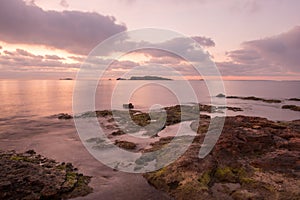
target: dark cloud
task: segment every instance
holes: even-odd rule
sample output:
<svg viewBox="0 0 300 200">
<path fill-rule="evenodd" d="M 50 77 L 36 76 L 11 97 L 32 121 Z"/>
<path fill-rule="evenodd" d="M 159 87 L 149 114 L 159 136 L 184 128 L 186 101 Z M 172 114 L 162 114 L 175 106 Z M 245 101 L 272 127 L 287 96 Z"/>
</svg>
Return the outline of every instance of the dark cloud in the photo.
<svg viewBox="0 0 300 200">
<path fill-rule="evenodd" d="M 223 73 L 227 75 L 269 75 L 269 76 L 281 74 L 281 75 L 298 74 L 300 73 L 300 26 L 298 26 L 285 33 L 279 35 L 258 40 L 249 41 L 242 43 L 242 49 L 228 52 L 227 55 L 231 61 L 220 63 L 218 63 Z"/>
<path fill-rule="evenodd" d="M 63 60 L 65 59 L 56 55 L 45 55 L 45 59 L 54 60 Z"/>
<path fill-rule="evenodd" d="M 213 47 L 215 46 L 215 42 L 210 38 L 205 37 L 201 36 L 194 36 L 191 38 L 198 42 L 201 46 L 206 47 Z"/>
<path fill-rule="evenodd" d="M 38 44 L 66 50 L 69 52 L 79 54 L 86 54 L 101 41 L 115 34 L 126 30 L 126 26 L 116 24 L 115 18 L 110 16 L 104 16 L 96 13 L 73 11 L 65 11 L 61 12 L 53 11 L 45 11 L 38 7 L 31 4 L 29 5 L 21 0 L 1 0 L 0 7 L 0 40 L 9 43 Z"/>
</svg>

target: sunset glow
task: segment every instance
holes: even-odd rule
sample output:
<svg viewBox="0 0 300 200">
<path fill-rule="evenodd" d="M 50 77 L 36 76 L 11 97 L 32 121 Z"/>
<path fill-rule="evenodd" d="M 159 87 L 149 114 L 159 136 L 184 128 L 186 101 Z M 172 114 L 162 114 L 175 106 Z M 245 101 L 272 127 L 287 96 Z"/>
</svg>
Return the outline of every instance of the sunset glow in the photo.
<svg viewBox="0 0 300 200">
<path fill-rule="evenodd" d="M 13 0 L 3 0 L 0 10 L 0 58 L 1 78 L 52 79 L 56 79 L 63 74 L 74 77 L 80 66 L 91 50 L 107 38 L 123 31 L 151 27 L 173 30 L 196 39 L 210 55 L 213 60 L 226 80 L 264 79 L 269 80 L 299 80 L 300 76 L 299 67 L 299 43 L 300 33 L 298 9 L 300 5 L 299 1 L 293 0 L 288 2 L 278 1 L 265 1 L 247 0 L 243 1 L 231 0 L 226 2 L 210 1 L 189 1 L 185 4 L 181 3 L 175 4 L 168 0 L 158 3 L 143 1 L 133 1 L 113 0 L 109 5 L 103 0 L 92 0 L 87 4 L 77 0 L 61 1 L 61 2 L 38 0 L 33 1 Z M 125 55 L 118 59 L 119 63 L 118 67 L 110 72 L 131 70 L 127 67 L 123 68 L 120 63 L 131 63 L 134 67 L 152 63 L 173 64 L 177 62 L 167 57 L 153 56 L 135 52 Z M 12 15 L 7 11 L 13 9 L 19 9 L 29 15 Z M 184 75 L 189 79 L 200 75 Z M 51 17 L 56 17 L 59 21 L 51 21 Z M 182 65 L 188 65 L 187 63 L 176 63 Z M 130 8 L 131 12 L 123 11 Z M 118 76 L 117 72 L 111 76 Z M 50 71 L 54 72 L 52 74 L 46 73 Z M 18 33 L 22 31 L 22 36 Z"/>
</svg>

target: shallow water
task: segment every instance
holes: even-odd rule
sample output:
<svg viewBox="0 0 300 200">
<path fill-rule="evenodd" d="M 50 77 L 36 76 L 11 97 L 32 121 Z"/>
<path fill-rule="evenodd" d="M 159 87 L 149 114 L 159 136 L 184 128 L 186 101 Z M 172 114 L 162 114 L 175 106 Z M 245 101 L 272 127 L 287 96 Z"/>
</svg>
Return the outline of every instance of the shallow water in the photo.
<svg viewBox="0 0 300 200">
<path fill-rule="evenodd" d="M 0 117 L 0 121 L 12 120 L 18 118 L 31 118 L 34 116 L 47 116 L 63 112 L 72 113 L 72 100 L 75 81 L 51 80 L 0 80 L 0 92 L 1 96 L 0 107 L 1 112 Z M 191 91 L 185 88 L 184 81 L 157 81 L 153 82 L 143 81 L 101 81 L 99 84 L 95 93 L 95 108 L 99 110 L 104 109 L 121 109 L 124 103 L 132 102 L 136 109 L 148 110 L 154 105 L 166 106 L 175 105 L 179 103 L 195 103 L 195 99 Z M 299 87 L 300 89 L 300 81 L 224 81 L 224 87 L 227 95 L 244 96 L 255 96 L 265 98 L 284 100 L 290 98 L 300 98 Z M 274 103 L 272 104 L 256 101 L 250 101 L 235 99 L 226 99 L 228 106 L 235 106 L 243 108 L 244 112 L 237 114 L 266 117 L 272 120 L 289 120 L 300 119 L 300 112 L 280 109 L 282 105 L 287 104 L 300 105 L 300 102 L 290 101 L 285 101 L 279 104 Z M 210 97 L 217 94 L 209 94 L 208 90 L 204 81 L 189 81 L 192 88 L 196 95 L 196 101 L 205 104 L 218 104 L 218 98 Z M 94 98 L 85 95 L 86 88 L 81 88 L 79 98 Z M 229 112 L 228 115 L 234 115 L 234 112 Z M 132 90 L 137 87 L 135 91 Z"/>
<path fill-rule="evenodd" d="M 4 127 L 1 123 L 0 136 L 0 149 L 5 150 L 15 150 L 19 152 L 23 152 L 29 149 L 34 149 L 37 153 L 61 162 L 71 162 L 75 167 L 79 168 L 80 173 L 93 177 L 90 186 L 94 188 L 94 192 L 87 196 L 78 199 L 92 200 L 97 199 L 106 199 L 110 200 L 121 199 L 135 199 L 139 200 L 146 199 L 152 200 L 161 199 L 170 199 L 167 195 L 155 189 L 147 183 L 147 181 L 139 174 L 133 174 L 116 171 L 102 164 L 88 153 L 78 137 L 73 120 L 60 120 L 52 118 L 39 117 L 31 120 L 19 119 L 17 125 L 15 122 L 11 123 L 8 122 Z"/>
</svg>

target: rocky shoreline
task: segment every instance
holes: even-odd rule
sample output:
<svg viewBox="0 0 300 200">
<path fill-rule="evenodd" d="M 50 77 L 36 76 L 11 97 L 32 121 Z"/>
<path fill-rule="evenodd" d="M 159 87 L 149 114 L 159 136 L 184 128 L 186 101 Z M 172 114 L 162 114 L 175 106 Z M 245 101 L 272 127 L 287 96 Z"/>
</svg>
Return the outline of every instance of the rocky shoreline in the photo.
<svg viewBox="0 0 300 200">
<path fill-rule="evenodd" d="M 264 118 L 242 116 L 226 117 L 224 128 L 220 137 L 212 152 L 203 159 L 198 158 L 198 153 L 208 128 L 209 118 L 204 118 L 200 120 L 200 126 L 196 120 L 190 127 L 198 133 L 193 143 L 181 158 L 168 166 L 161 169 L 155 172 L 144 174 L 144 177 L 155 187 L 168 193 L 176 199 L 187 199 L 191 200 L 212 199 L 293 199 L 300 199 L 300 164 L 299 160 L 300 156 L 300 120 L 288 122 L 276 122 L 270 121 Z M 172 140 L 172 138 L 166 139 L 162 139 L 153 145 L 153 150 L 160 148 Z"/>
<path fill-rule="evenodd" d="M 300 164 L 299 160 L 300 154 L 300 120 L 287 122 L 271 121 L 265 118 L 244 116 L 237 116 L 225 117 L 225 124 L 218 142 L 210 153 L 204 159 L 197 157 L 212 118 L 205 113 L 223 113 L 225 109 L 237 112 L 243 110 L 237 107 L 219 107 L 208 105 L 195 104 L 197 105 L 179 105 L 167 107 L 162 111 L 147 113 L 136 110 L 117 111 L 113 110 L 106 110 L 84 113 L 76 117 L 81 118 L 98 117 L 101 126 L 106 132 L 111 143 L 106 143 L 100 138 L 90 138 L 86 142 L 93 144 L 93 148 L 103 150 L 115 145 L 128 151 L 141 152 L 152 152 L 162 148 L 173 140 L 175 135 L 163 135 L 168 131 L 175 131 L 169 128 L 176 126 L 180 123 L 187 122 L 190 130 L 196 133 L 193 142 L 182 156 L 170 165 L 164 167 L 157 171 L 143 174 L 147 182 L 159 190 L 167 193 L 175 199 L 191 200 L 214 199 L 300 199 Z M 0 199 L 67 199 L 87 195 L 93 191 L 88 185 L 91 178 L 78 173 L 71 163 L 60 163 L 36 154 L 33 150 L 22 153 L 12 151 L 7 152 L 1 151 L 0 157 L 1 176 L 0 187 Z M 176 155 L 177 147 L 170 151 L 152 158 L 142 156 L 135 161 L 140 167 L 154 161 L 159 165 L 159 159 Z M 143 136 L 148 136 L 147 144 L 142 144 L 135 140 L 129 140 L 128 133 L 139 133 L 142 129 Z M 53 116 L 61 121 L 73 119 L 74 115 L 62 114 Z M 187 135 L 175 138 L 179 141 L 191 136 Z"/>
<path fill-rule="evenodd" d="M 245 97 L 241 96 L 227 96 L 221 93 L 215 96 L 218 98 L 235 99 L 246 100 L 257 101 L 261 101 L 261 102 L 273 104 L 273 103 L 277 104 L 280 103 L 284 103 L 286 101 L 293 101 L 295 102 L 300 101 L 300 99 L 298 98 L 291 98 L 283 100 L 275 99 L 267 99 L 254 96 L 249 96 Z M 282 109 L 287 109 L 300 112 L 300 106 L 294 105 L 290 105 L 289 104 L 281 106 Z"/>
<path fill-rule="evenodd" d="M 168 126 L 172 126 L 184 121 L 193 121 L 190 126 L 197 134 L 192 144 L 184 154 L 177 160 L 171 164 L 157 171 L 143 174 L 150 184 L 156 188 L 167 193 L 176 199 L 200 200 L 205 199 L 293 199 L 300 199 L 300 164 L 299 160 L 300 154 L 300 120 L 287 122 L 279 121 L 275 122 L 265 118 L 244 116 L 239 115 L 225 118 L 225 124 L 218 142 L 208 156 L 203 159 L 198 158 L 198 154 L 206 134 L 209 128 L 209 124 L 212 119 L 207 115 L 201 114 L 192 106 L 182 106 L 178 105 L 165 108 L 166 114 L 165 125 L 162 129 L 158 124 L 151 127 L 157 132 Z M 157 151 L 172 141 L 174 137 L 159 137 L 156 132 L 153 136 L 159 139 L 149 145 L 152 147 L 145 149 L 141 148 L 135 151 L 146 152 Z M 150 117 L 149 113 L 143 113 L 139 111 L 131 110 L 129 113 L 133 122 L 141 126 L 147 126 L 150 122 Z M 168 152 L 163 155 L 156 155 L 156 158 L 141 157 L 135 162 L 142 165 L 146 165 L 156 159 L 158 165 L 159 159 L 176 155 L 176 147 L 172 152 Z M 199 105 L 200 110 L 209 113 L 216 113 L 220 112 L 224 109 L 240 111 L 240 108 L 218 108 L 206 105 Z M 114 143 L 122 148 L 129 150 L 135 149 L 138 145 L 131 142 L 118 140 Z M 112 122 L 113 111 L 97 111 L 96 116 Z M 126 130 L 131 128 L 125 126 L 125 131 L 121 130 L 114 131 L 111 137 L 112 140 L 117 137 L 126 133 Z M 177 141 L 189 136 L 175 137 Z M 83 116 L 88 116 L 87 113 Z"/>
<path fill-rule="evenodd" d="M 92 192 L 92 188 L 88 186 L 91 177 L 80 174 L 76 168 L 75 169 L 71 163 L 59 163 L 54 160 L 38 155 L 33 150 L 29 150 L 24 153 L 17 153 L 14 151 L 0 151 L 0 199 L 12 200 L 25 199 L 31 200 L 46 199 L 56 200 L 73 198 L 86 195 Z"/>
</svg>

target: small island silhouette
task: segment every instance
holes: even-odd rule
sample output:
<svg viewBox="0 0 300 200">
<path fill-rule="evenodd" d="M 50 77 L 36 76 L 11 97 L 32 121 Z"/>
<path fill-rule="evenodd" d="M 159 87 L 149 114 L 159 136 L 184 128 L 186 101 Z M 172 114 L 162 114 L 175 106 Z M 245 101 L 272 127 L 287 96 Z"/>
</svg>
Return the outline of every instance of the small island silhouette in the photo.
<svg viewBox="0 0 300 200">
<path fill-rule="evenodd" d="M 172 80 L 172 79 L 156 76 L 133 76 L 129 79 L 122 78 L 118 78 L 115 80 Z"/>
<path fill-rule="evenodd" d="M 58 80 L 73 80 L 73 78 L 61 78 Z"/>
</svg>

